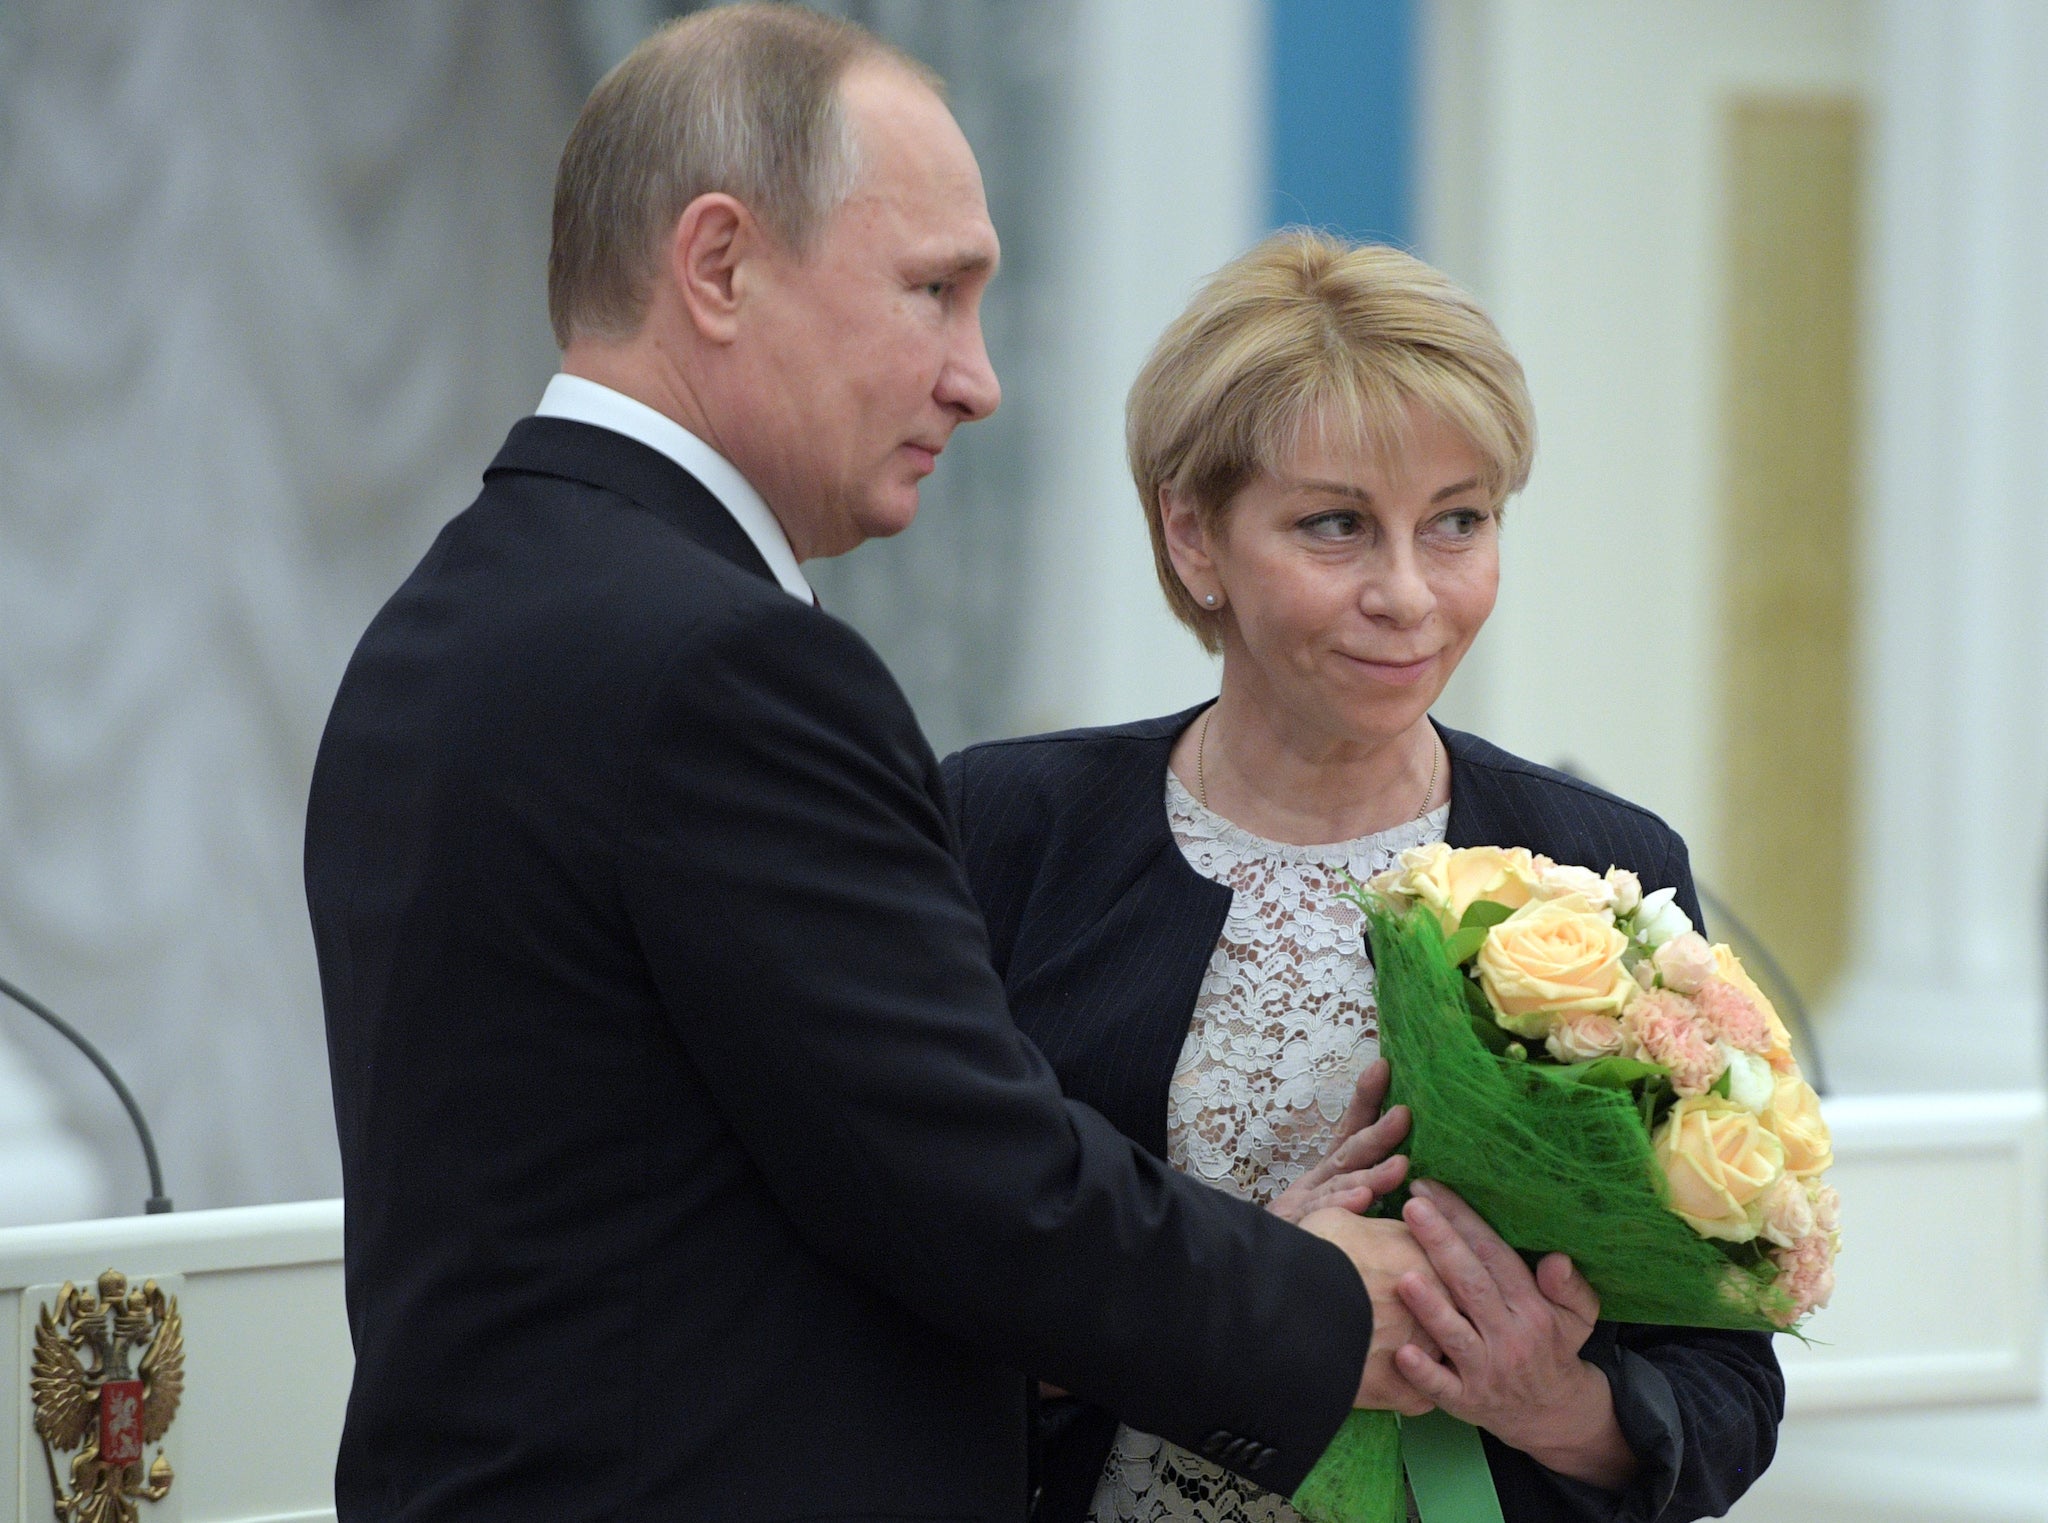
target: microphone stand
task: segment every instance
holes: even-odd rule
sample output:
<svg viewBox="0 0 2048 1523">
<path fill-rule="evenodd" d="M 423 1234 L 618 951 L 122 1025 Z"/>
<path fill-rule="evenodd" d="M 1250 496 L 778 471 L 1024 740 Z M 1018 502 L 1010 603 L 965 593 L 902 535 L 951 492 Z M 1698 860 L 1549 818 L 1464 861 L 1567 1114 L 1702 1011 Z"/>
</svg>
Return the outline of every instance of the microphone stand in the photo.
<svg viewBox="0 0 2048 1523">
<path fill-rule="evenodd" d="M 151 1193 L 143 1208 L 147 1214 L 163 1214 L 173 1211 L 172 1200 L 165 1194 L 158 1156 L 152 1135 L 135 1097 L 106 1057 L 81 1033 L 40 1002 L 4 978 L 0 978 L 0 992 L 47 1023 L 82 1053 L 101 1073 L 113 1089 L 128 1113 L 144 1154 Z"/>
</svg>

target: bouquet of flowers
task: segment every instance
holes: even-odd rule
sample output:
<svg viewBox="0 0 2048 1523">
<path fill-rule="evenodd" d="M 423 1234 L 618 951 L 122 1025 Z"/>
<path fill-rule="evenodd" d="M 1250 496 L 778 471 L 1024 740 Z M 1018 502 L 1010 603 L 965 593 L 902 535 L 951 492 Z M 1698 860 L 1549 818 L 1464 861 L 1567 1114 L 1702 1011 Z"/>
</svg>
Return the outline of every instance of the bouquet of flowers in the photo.
<svg viewBox="0 0 2048 1523">
<path fill-rule="evenodd" d="M 1598 1294 L 1610 1321 L 1788 1331 L 1829 1298 L 1839 1237 L 1839 1200 L 1822 1177 L 1832 1161 L 1829 1134 L 1776 1011 L 1730 950 L 1697 934 L 1667 886 L 1646 894 L 1633 872 L 1558 864 L 1524 850 L 1435 844 L 1406 851 L 1393 869 L 1349 895 L 1365 914 L 1377 975 L 1382 1050 L 1392 1066 L 1391 1100 L 1411 1107 L 1411 1174 L 1443 1182 L 1464 1197 L 1510 1245 L 1529 1253 L 1566 1252 Z M 1399 1476 L 1385 1477 L 1392 1414 L 1355 1414 L 1330 1456 L 1329 1487 L 1312 1474 L 1296 1505 L 1317 1520 L 1377 1518 L 1400 1506 Z"/>
</svg>

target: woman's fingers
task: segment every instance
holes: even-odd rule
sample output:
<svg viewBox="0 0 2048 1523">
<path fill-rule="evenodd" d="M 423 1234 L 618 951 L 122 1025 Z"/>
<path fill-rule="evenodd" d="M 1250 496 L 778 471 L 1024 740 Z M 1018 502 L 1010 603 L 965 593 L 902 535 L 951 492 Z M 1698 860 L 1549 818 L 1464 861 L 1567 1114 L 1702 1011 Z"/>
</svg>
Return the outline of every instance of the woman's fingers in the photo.
<svg viewBox="0 0 2048 1523">
<path fill-rule="evenodd" d="M 1418 1189 L 1404 1208 L 1402 1216 L 1438 1274 L 1457 1301 L 1459 1310 L 1480 1326 L 1498 1325 L 1506 1318 L 1507 1307 L 1495 1275 L 1423 1190 Z"/>
<path fill-rule="evenodd" d="M 1344 1169 L 1368 1166 L 1389 1157 L 1405 1137 L 1409 1128 L 1410 1114 L 1406 1106 L 1395 1106 L 1369 1124 L 1339 1141 L 1326 1156 Z"/>
<path fill-rule="evenodd" d="M 1376 1058 L 1361 1071 L 1354 1083 L 1353 1094 L 1336 1133 L 1341 1139 L 1369 1125 L 1378 1118 L 1390 1080 L 1390 1068 L 1384 1059 Z"/>
<path fill-rule="evenodd" d="M 1484 1338 L 1449 1299 L 1424 1276 L 1411 1272 L 1396 1282 L 1395 1291 L 1416 1326 L 1409 1343 L 1434 1363 L 1447 1361 L 1458 1368 L 1462 1377 L 1478 1374 L 1483 1368 Z"/>
<path fill-rule="evenodd" d="M 1488 1273 L 1506 1303 L 1523 1309 L 1531 1306 L 1541 1294 L 1525 1262 L 1470 1205 L 1449 1188 L 1436 1181 L 1417 1181 L 1412 1192 L 1435 1208 Z"/>
<path fill-rule="evenodd" d="M 1552 1253 L 1537 1265 L 1536 1282 L 1544 1297 L 1569 1316 L 1583 1321 L 1589 1329 L 1600 1317 L 1599 1295 L 1578 1271 L 1572 1261 L 1563 1253 Z"/>
<path fill-rule="evenodd" d="M 1415 1344 L 1405 1344 L 1395 1353 L 1396 1370 L 1419 1392 L 1437 1406 L 1450 1411 L 1463 1397 L 1463 1383 L 1454 1369 L 1441 1363 Z"/>
</svg>

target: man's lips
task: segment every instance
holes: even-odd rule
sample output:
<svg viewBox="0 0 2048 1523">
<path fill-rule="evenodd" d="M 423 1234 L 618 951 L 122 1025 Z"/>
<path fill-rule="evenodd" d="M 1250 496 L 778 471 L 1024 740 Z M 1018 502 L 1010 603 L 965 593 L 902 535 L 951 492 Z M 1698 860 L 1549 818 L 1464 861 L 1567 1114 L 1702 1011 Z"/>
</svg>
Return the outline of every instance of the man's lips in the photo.
<svg viewBox="0 0 2048 1523">
<path fill-rule="evenodd" d="M 943 449 L 943 445 L 935 446 L 908 441 L 903 447 L 912 457 L 914 462 L 921 468 L 921 473 L 928 474 L 935 468 L 937 458 Z"/>
</svg>

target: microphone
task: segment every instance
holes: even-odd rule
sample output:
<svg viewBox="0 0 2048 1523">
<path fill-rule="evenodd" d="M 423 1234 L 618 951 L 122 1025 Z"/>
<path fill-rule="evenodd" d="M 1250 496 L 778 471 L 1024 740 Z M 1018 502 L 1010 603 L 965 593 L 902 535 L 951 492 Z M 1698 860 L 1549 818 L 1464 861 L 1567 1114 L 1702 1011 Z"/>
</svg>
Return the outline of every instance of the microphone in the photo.
<svg viewBox="0 0 2048 1523">
<path fill-rule="evenodd" d="M 5 979 L 0 977 L 0 992 L 47 1023 L 82 1053 L 105 1077 L 129 1115 L 144 1154 L 151 1194 L 144 1206 L 145 1214 L 163 1214 L 173 1211 L 172 1201 L 165 1195 L 159 1161 L 152 1135 L 135 1097 L 109 1061 L 86 1037 L 42 1003 Z"/>
</svg>

